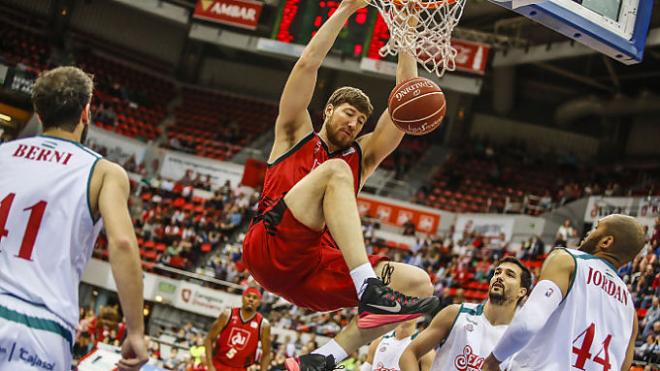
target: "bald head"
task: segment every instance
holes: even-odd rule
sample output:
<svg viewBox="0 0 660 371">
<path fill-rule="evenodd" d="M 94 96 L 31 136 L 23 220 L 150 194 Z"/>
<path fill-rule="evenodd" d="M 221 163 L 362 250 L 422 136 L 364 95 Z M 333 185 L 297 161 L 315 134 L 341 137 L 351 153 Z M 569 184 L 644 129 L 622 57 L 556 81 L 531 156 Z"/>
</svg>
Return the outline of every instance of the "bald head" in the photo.
<svg viewBox="0 0 660 371">
<path fill-rule="evenodd" d="M 602 219 L 600 223 L 605 223 L 605 232 L 614 236 L 614 245 L 612 251 L 621 257 L 626 263 L 639 254 L 645 243 L 645 236 L 643 226 L 634 218 L 626 215 L 614 214 Z"/>
<path fill-rule="evenodd" d="M 581 250 L 594 254 L 598 252 L 606 252 L 615 256 L 620 263 L 624 264 L 632 260 L 635 256 L 639 254 L 645 243 L 645 235 L 642 225 L 634 218 L 626 215 L 614 214 L 599 220 L 597 227 L 589 233 L 587 237 L 580 246 Z"/>
</svg>

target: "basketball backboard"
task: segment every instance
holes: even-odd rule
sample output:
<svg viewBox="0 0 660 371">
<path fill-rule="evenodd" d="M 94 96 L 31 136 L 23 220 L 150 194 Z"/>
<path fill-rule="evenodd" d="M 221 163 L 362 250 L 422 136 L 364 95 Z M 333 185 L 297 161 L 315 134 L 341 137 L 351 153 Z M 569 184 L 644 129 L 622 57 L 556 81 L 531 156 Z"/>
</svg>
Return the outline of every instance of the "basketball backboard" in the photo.
<svg viewBox="0 0 660 371">
<path fill-rule="evenodd" d="M 541 24 L 613 58 L 625 64 L 633 64 L 641 62 L 643 56 L 650 23 L 653 4 L 653 0 L 489 0 L 492 2 L 516 12 Z"/>
</svg>

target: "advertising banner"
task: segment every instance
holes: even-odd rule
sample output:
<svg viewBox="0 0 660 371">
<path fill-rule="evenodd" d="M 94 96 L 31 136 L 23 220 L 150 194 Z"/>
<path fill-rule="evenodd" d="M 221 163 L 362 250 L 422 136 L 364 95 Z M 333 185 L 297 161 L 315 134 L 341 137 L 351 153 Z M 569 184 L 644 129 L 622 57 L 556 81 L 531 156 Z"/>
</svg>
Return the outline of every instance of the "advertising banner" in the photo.
<svg viewBox="0 0 660 371">
<path fill-rule="evenodd" d="M 216 187 L 224 185 L 225 181 L 229 180 L 234 187 L 240 184 L 243 175 L 244 167 L 236 164 L 204 158 L 173 151 L 166 151 L 160 173 L 162 177 L 176 181 L 181 180 L 188 170 L 192 170 L 194 177 L 198 174 L 203 176 L 210 175 L 212 184 Z"/>
<path fill-rule="evenodd" d="M 196 18 L 243 28 L 254 30 L 257 28 L 258 23 L 263 7 L 263 3 L 257 1 L 247 0 L 198 0 L 193 16 Z"/>
<path fill-rule="evenodd" d="M 228 293 L 221 291 L 203 287 L 185 281 L 181 281 L 178 286 L 176 292 L 176 296 L 172 305 L 180 309 L 213 317 L 217 317 L 225 308 L 241 306 L 241 296 Z"/>
<path fill-rule="evenodd" d="M 630 197 L 609 197 L 593 196 L 589 198 L 584 219 L 585 223 L 592 223 L 605 216 L 617 213 L 619 214 L 632 215 L 636 214 L 637 210 L 633 210 L 633 206 L 634 198 Z"/>
<path fill-rule="evenodd" d="M 358 207 L 360 215 L 380 220 L 382 223 L 398 226 L 403 226 L 406 222 L 411 221 L 416 225 L 417 231 L 433 235 L 437 234 L 444 216 L 450 216 L 453 214 L 418 205 L 370 195 L 360 194 L 358 197 Z M 451 223 L 451 220 L 447 222 Z"/>
</svg>

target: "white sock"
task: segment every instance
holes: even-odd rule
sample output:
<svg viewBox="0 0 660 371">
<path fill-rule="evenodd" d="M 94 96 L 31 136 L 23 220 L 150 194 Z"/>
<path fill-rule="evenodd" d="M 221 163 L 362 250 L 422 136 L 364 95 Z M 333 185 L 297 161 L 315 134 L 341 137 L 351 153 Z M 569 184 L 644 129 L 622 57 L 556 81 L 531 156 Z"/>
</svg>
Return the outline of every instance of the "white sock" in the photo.
<svg viewBox="0 0 660 371">
<path fill-rule="evenodd" d="M 312 354 L 319 354 L 325 356 L 332 355 L 334 358 L 336 364 L 342 361 L 348 357 L 348 355 L 344 349 L 333 339 L 324 345 L 317 349 L 312 352 Z"/>
<path fill-rule="evenodd" d="M 370 263 L 365 263 L 350 271 L 350 274 L 355 286 L 358 297 L 359 300 L 363 293 L 364 289 L 364 285 L 365 281 L 369 278 L 377 278 L 377 277 Z"/>
</svg>

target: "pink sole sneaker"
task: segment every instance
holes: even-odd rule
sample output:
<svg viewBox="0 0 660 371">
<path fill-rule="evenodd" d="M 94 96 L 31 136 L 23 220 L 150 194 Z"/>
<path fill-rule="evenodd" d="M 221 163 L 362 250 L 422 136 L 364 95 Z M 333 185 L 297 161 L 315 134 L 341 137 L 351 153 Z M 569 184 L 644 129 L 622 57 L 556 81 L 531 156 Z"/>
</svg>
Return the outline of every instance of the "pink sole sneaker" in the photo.
<svg viewBox="0 0 660 371">
<path fill-rule="evenodd" d="M 287 358 L 284 363 L 286 370 L 291 371 L 298 371 L 300 370 L 298 362 L 293 358 Z"/>
<path fill-rule="evenodd" d="M 398 323 L 417 318 L 424 314 L 418 313 L 397 315 L 387 314 L 380 314 L 360 313 L 358 320 L 358 327 L 362 329 L 368 329 L 378 327 L 389 324 Z"/>
</svg>

